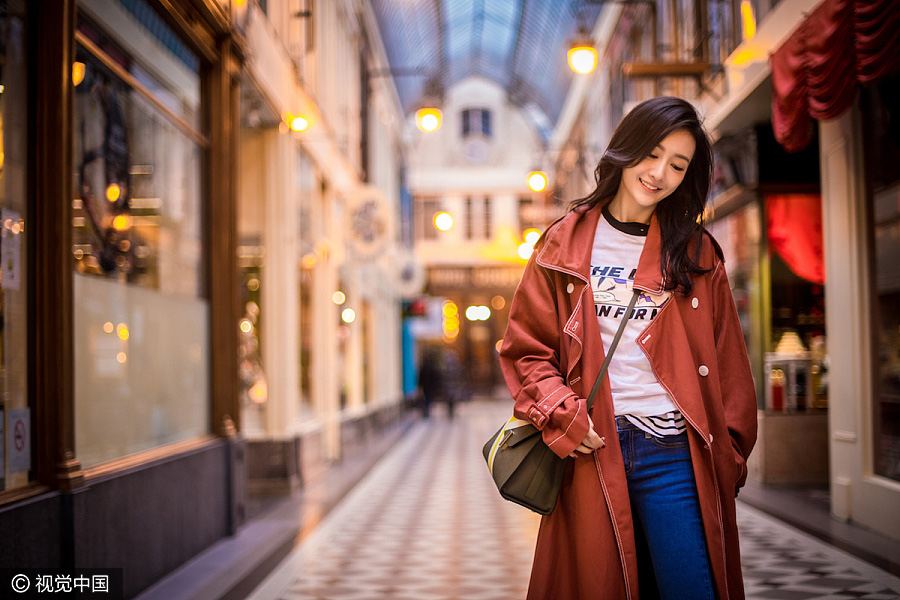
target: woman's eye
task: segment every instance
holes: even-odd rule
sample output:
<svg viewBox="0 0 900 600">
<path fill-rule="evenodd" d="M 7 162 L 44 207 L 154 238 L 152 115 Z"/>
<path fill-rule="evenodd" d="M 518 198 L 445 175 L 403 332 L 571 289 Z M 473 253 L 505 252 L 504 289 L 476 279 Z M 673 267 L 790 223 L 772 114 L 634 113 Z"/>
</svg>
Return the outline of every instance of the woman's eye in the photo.
<svg viewBox="0 0 900 600">
<path fill-rule="evenodd" d="M 683 172 L 685 169 L 675 165 L 672 165 L 673 169 L 677 171 L 678 172 Z"/>
<path fill-rule="evenodd" d="M 648 158 L 652 159 L 656 159 L 658 157 L 652 153 L 648 155 Z"/>
</svg>

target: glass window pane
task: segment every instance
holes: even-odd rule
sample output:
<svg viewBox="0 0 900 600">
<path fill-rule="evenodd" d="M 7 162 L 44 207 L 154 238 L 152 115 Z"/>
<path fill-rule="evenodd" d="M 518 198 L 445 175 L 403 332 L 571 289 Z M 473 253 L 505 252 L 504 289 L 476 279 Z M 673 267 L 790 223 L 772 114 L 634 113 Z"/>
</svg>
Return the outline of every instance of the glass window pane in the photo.
<svg viewBox="0 0 900 600">
<path fill-rule="evenodd" d="M 896 266 L 900 260 L 900 184 L 895 184 L 876 193 L 874 199 L 875 302 L 877 307 L 874 320 L 876 343 L 876 392 L 873 404 L 875 413 L 873 421 L 874 425 L 875 472 L 900 482 L 900 273 Z"/>
<path fill-rule="evenodd" d="M 26 346 L 28 315 L 26 299 L 28 264 L 25 221 L 27 134 L 27 73 L 25 29 L 25 2 L 0 0 L 0 114 L 0 224 L 0 263 L 0 320 L 2 324 L 0 340 L 0 491 L 24 485 L 29 482 L 30 455 L 24 444 L 17 445 L 17 441 L 28 441 L 31 433 L 31 422 L 27 397 L 27 367 Z"/>
<path fill-rule="evenodd" d="M 126 4 L 106 3 L 99 22 L 81 15 L 77 30 L 91 42 L 76 47 L 76 66 L 83 76 L 76 80 L 74 110 L 74 173 L 73 228 L 76 438 L 79 458 L 86 467 L 160 445 L 209 432 L 209 311 L 204 282 L 201 207 L 201 148 L 195 127 L 200 117 L 200 78 L 194 66 L 200 63 L 142 2 L 131 1 Z M 94 1 L 82 4 L 90 16 Z"/>
<path fill-rule="evenodd" d="M 900 160 L 900 131 L 896 125 L 900 120 L 900 105 L 896 102 L 900 88 L 900 76 L 895 76 L 873 87 L 864 87 L 860 95 L 865 137 L 865 159 L 870 189 L 869 213 L 871 218 L 873 295 L 874 300 L 872 320 L 874 349 L 874 376 L 872 433 L 873 465 L 876 474 L 900 481 L 900 271 L 897 267 L 900 262 L 900 174 L 896 166 Z"/>
<path fill-rule="evenodd" d="M 491 113 L 488 109 L 481 110 L 482 122 L 482 132 L 485 136 L 489 137 L 492 135 L 491 130 Z"/>
</svg>

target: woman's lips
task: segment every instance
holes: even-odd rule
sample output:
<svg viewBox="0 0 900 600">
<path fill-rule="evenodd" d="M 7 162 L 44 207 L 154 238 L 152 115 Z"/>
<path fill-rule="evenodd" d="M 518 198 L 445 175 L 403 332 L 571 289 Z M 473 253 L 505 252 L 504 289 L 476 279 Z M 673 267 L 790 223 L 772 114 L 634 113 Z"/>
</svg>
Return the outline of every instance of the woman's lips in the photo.
<svg viewBox="0 0 900 600">
<path fill-rule="evenodd" d="M 647 183 L 642 179 L 638 178 L 643 187 L 649 192 L 654 193 L 658 192 L 662 189 L 654 186 L 652 186 Z"/>
</svg>

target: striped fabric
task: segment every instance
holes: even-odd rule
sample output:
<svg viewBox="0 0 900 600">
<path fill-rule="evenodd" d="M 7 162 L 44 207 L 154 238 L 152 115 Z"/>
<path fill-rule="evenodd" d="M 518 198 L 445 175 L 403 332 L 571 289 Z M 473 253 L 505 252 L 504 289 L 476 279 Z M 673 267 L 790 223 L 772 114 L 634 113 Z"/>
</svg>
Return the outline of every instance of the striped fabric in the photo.
<svg viewBox="0 0 900 600">
<path fill-rule="evenodd" d="M 628 421 L 641 430 L 657 437 L 661 437 L 673 435 L 677 435 L 686 431 L 686 423 L 682 414 L 678 411 L 671 411 L 660 415 L 648 416 L 624 415 Z"/>
</svg>

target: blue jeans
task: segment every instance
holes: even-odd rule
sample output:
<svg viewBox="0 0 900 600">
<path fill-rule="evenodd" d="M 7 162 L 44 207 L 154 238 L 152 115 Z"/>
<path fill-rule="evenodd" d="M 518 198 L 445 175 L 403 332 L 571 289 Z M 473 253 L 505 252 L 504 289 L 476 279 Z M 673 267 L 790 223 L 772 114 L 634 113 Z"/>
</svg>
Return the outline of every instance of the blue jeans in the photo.
<svg viewBox="0 0 900 600">
<path fill-rule="evenodd" d="M 653 598 L 657 590 L 660 600 L 715 600 L 710 565 L 686 433 L 662 439 L 643 432 L 621 416 L 617 416 L 616 421 L 625 467 L 631 504 L 640 569 L 641 598 Z"/>
</svg>

